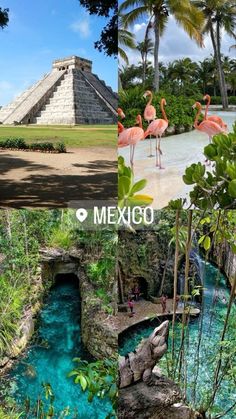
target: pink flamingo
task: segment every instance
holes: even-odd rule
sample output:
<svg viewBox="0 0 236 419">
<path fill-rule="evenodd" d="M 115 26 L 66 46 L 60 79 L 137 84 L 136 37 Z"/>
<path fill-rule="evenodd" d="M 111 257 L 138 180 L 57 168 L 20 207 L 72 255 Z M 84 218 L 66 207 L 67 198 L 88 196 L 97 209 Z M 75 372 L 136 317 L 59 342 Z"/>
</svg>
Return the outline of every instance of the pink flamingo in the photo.
<svg viewBox="0 0 236 419">
<path fill-rule="evenodd" d="M 140 125 L 137 127 L 132 127 L 121 131 L 118 137 L 118 147 L 123 147 L 130 146 L 130 163 L 132 168 L 133 168 L 133 164 L 135 147 L 136 145 L 139 141 L 144 139 L 144 131 L 142 125 L 142 119 L 141 115 L 138 115 L 136 119 L 136 123 Z"/>
<path fill-rule="evenodd" d="M 120 116 L 123 120 L 125 117 L 125 115 L 122 109 L 120 108 L 117 109 L 118 116 Z M 122 125 L 120 121 L 118 121 L 118 134 L 119 134 L 125 129 L 123 125 Z"/>
<path fill-rule="evenodd" d="M 202 109 L 201 103 L 197 102 L 193 105 L 193 110 L 195 107 L 198 111 L 195 118 L 194 125 L 195 129 L 196 129 L 207 134 L 209 138 L 209 142 L 211 143 L 211 140 L 214 135 L 216 135 L 220 133 L 225 133 L 225 129 L 223 128 L 215 122 L 208 119 L 207 120 L 203 120 L 202 122 L 198 124 L 198 120 Z M 209 164 L 210 164 L 207 159 L 205 162 Z"/>
<path fill-rule="evenodd" d="M 222 128 L 226 130 L 227 130 L 227 125 L 223 120 L 223 119 L 218 116 L 214 115 L 208 117 L 207 114 L 208 114 L 208 110 L 211 100 L 211 96 L 207 94 L 207 95 L 204 96 L 203 99 L 205 102 L 207 99 L 207 104 L 206 104 L 204 120 L 208 120 L 212 121 L 216 123 Z"/>
<path fill-rule="evenodd" d="M 161 137 L 167 128 L 168 126 L 168 120 L 165 112 L 164 107 L 166 104 L 166 99 L 162 98 L 160 103 L 163 119 L 156 119 L 150 123 L 150 124 L 148 128 L 145 133 L 145 138 L 149 135 L 153 134 L 156 138 L 156 166 L 159 166 L 160 170 L 165 168 L 161 166 L 161 158 L 162 152 L 160 148 Z"/>
<path fill-rule="evenodd" d="M 156 119 L 156 111 L 155 107 L 151 104 L 153 99 L 153 95 L 151 91 L 147 90 L 144 94 L 143 96 L 144 98 L 149 97 L 151 97 L 150 98 L 145 108 L 144 113 L 144 118 L 150 125 L 150 122 Z M 150 138 L 150 153 L 149 157 L 151 157 L 153 156 L 152 151 L 152 147 L 151 136 Z"/>
</svg>

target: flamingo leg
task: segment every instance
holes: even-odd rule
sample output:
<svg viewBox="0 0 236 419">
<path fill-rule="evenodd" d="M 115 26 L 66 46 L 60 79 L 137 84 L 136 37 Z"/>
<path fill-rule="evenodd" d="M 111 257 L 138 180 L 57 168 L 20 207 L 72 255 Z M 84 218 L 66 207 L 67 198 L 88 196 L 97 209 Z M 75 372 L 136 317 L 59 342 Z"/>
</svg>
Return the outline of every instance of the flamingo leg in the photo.
<svg viewBox="0 0 236 419">
<path fill-rule="evenodd" d="M 159 163 L 159 169 L 165 169 L 161 164 L 161 159 L 162 151 L 160 147 L 161 137 L 159 137 L 158 147 L 159 155 L 159 161 L 160 165 Z"/>
<path fill-rule="evenodd" d="M 205 164 L 208 166 L 212 165 L 211 164 L 209 160 L 207 159 L 205 159 Z M 209 136 L 209 144 L 211 144 L 211 140 L 212 140 L 211 136 Z"/>
<path fill-rule="evenodd" d="M 133 170 L 133 163 L 134 157 L 135 145 L 130 146 L 132 147 L 131 155 L 130 159 L 130 163 Z"/>
<path fill-rule="evenodd" d="M 156 137 L 156 145 L 155 150 L 156 148 L 155 152 L 156 150 L 156 167 L 158 167 L 160 163 L 159 162 L 158 144 L 158 137 Z"/>
<path fill-rule="evenodd" d="M 152 153 L 152 142 L 151 135 L 149 135 L 149 139 L 150 149 L 150 153 L 148 157 L 153 157 L 154 155 Z M 150 125 L 150 122 L 152 121 L 148 121 L 148 125 Z"/>
</svg>

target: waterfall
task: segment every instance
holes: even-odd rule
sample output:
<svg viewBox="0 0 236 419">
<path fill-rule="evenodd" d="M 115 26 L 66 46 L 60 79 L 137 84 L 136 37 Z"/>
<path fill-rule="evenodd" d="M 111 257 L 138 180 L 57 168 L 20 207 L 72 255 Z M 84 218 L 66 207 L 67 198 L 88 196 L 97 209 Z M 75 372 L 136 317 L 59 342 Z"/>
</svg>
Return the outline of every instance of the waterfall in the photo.
<svg viewBox="0 0 236 419">
<path fill-rule="evenodd" d="M 198 243 L 195 236 L 194 235 L 192 243 L 192 247 L 190 251 L 190 260 L 195 266 L 197 270 L 197 272 L 199 276 L 201 285 L 203 285 L 204 281 L 204 263 L 200 255 Z"/>
</svg>

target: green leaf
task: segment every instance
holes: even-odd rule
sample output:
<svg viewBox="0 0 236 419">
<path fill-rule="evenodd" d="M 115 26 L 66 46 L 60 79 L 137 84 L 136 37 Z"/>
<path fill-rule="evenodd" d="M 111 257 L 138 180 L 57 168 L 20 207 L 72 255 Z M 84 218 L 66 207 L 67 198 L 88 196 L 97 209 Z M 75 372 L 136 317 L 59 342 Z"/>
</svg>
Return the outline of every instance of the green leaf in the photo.
<svg viewBox="0 0 236 419">
<path fill-rule="evenodd" d="M 130 190 L 131 184 L 131 179 L 129 177 L 125 176 L 121 176 L 120 178 L 119 176 L 118 189 L 118 193 L 119 199 L 121 199 L 127 196 L 128 196 Z"/>
<path fill-rule="evenodd" d="M 198 244 L 201 244 L 204 240 L 206 236 L 204 235 L 201 237 L 200 238 L 198 241 Z"/>
<path fill-rule="evenodd" d="M 147 181 L 146 179 L 143 179 L 139 181 L 134 184 L 131 190 L 130 195 L 134 195 L 133 194 L 140 191 L 146 187 Z"/>
<path fill-rule="evenodd" d="M 128 205 L 133 207 L 134 206 L 147 206 L 152 204 L 153 200 L 152 196 L 146 195 L 137 194 L 132 197 L 129 197 L 127 201 L 127 203 Z"/>
<path fill-rule="evenodd" d="M 85 391 L 87 387 L 87 381 L 85 377 L 81 375 L 80 378 L 80 383 L 83 391 Z"/>
<path fill-rule="evenodd" d="M 203 244 L 204 249 L 207 251 L 210 249 L 211 244 L 211 240 L 209 236 L 206 236 Z"/>
<path fill-rule="evenodd" d="M 207 145 L 204 149 L 204 153 L 205 155 L 209 160 L 213 160 L 216 155 L 217 157 L 217 146 L 213 144 L 211 144 Z"/>
<path fill-rule="evenodd" d="M 229 184 L 228 189 L 228 191 L 231 197 L 236 198 L 236 179 L 232 180 Z"/>
</svg>

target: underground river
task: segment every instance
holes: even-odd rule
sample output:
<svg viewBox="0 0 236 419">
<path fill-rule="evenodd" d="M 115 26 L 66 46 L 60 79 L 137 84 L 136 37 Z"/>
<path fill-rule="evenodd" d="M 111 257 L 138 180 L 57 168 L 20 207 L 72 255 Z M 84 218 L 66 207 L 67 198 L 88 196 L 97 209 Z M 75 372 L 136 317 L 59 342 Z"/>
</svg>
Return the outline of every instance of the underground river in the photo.
<svg viewBox="0 0 236 419">
<path fill-rule="evenodd" d="M 196 404 L 198 407 L 200 402 L 206 395 L 206 391 L 212 389 L 214 366 L 214 358 L 219 350 L 219 342 L 227 309 L 227 305 L 229 300 L 229 288 L 228 290 L 225 276 L 212 264 L 204 261 L 196 251 L 192 255 L 198 267 L 204 289 L 202 304 L 202 312 L 198 319 L 191 320 L 189 327 L 189 335 L 186 356 L 188 383 L 187 397 L 189 402 L 193 402 L 193 385 L 196 368 L 196 364 L 197 344 L 199 340 L 199 330 L 202 320 L 202 338 L 199 356 L 199 367 L 198 382 L 196 388 Z M 122 356 L 129 352 L 134 350 L 142 338 L 148 337 L 155 327 L 159 324 L 159 320 L 152 320 L 138 325 L 131 328 L 122 334 L 119 344 L 119 351 Z M 220 390 L 217 394 L 216 403 L 219 408 L 223 410 L 231 406 L 236 396 L 236 390 L 234 386 L 226 380 L 222 380 Z M 235 340 L 235 323 L 231 327 L 227 336 L 231 340 Z M 235 419 L 235 413 L 230 412 L 223 418 L 230 419 Z M 235 305 L 232 307 L 231 318 L 235 319 L 236 313 Z M 180 334 L 180 330 L 177 324 L 176 329 L 176 335 Z M 165 368 L 166 363 L 163 357 L 163 368 Z"/>
<path fill-rule="evenodd" d="M 31 404 L 34 406 L 40 396 L 47 407 L 48 405 L 42 384 L 50 383 L 55 399 L 54 403 L 55 413 L 55 417 L 65 417 L 59 415 L 64 409 L 69 408 L 69 413 L 66 417 L 71 418 L 93 418 L 104 419 L 110 410 L 110 405 L 106 400 L 102 400 L 95 397 L 92 403 L 87 401 L 88 393 L 82 391 L 80 385 L 74 384 L 73 379 L 67 377 L 68 373 L 77 365 L 73 362 L 73 358 L 80 357 L 83 359 L 89 359 L 88 355 L 83 348 L 80 335 L 80 298 L 78 286 L 78 278 L 73 275 L 57 275 L 55 286 L 51 290 L 46 300 L 40 315 L 37 334 L 35 341 L 11 372 L 11 387 L 10 394 L 20 407 L 24 406 L 25 400 L 30 399 Z M 36 417 L 33 413 L 26 417 L 32 419 Z"/>
</svg>

